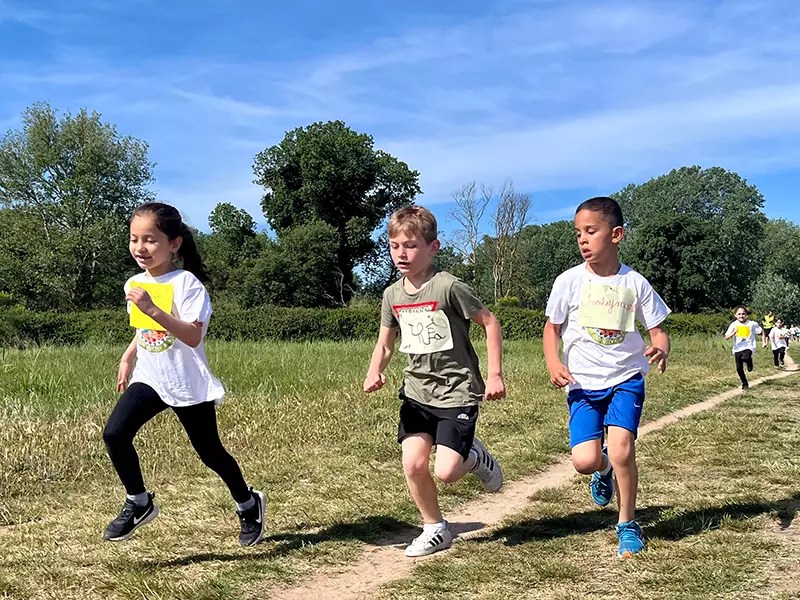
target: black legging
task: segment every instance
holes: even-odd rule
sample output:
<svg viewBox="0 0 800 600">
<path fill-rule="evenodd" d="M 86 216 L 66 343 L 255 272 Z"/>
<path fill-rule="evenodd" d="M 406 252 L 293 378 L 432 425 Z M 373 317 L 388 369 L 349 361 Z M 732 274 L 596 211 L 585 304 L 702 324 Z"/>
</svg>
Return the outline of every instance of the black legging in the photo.
<svg viewBox="0 0 800 600">
<path fill-rule="evenodd" d="M 778 347 L 780 348 L 773 350 L 774 366 L 778 367 L 784 364 L 786 348 L 782 347 Z"/>
<path fill-rule="evenodd" d="M 218 474 L 228 487 L 234 500 L 238 503 L 248 502 L 251 495 L 236 460 L 225 449 L 219 437 L 214 403 L 210 401 L 184 407 L 169 407 L 149 385 L 133 382 L 119 399 L 104 429 L 103 436 L 110 458 L 128 494 L 135 495 L 146 491 L 138 457 L 132 440 L 143 425 L 167 408 L 171 408 L 178 417 L 187 433 L 191 443 L 203 463 Z"/>
<path fill-rule="evenodd" d="M 744 369 L 745 364 L 750 372 L 753 368 L 752 350 L 744 350 L 739 352 L 735 353 L 736 369 L 742 383 L 743 384 L 748 384 Z"/>
</svg>

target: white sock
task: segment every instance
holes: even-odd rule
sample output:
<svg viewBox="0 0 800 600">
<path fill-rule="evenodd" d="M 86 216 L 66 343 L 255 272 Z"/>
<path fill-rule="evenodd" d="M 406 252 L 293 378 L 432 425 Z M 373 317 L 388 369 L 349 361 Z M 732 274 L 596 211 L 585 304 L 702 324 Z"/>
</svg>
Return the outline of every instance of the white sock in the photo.
<svg viewBox="0 0 800 600">
<path fill-rule="evenodd" d="M 136 506 L 141 507 L 147 506 L 149 502 L 149 496 L 146 491 L 139 494 L 133 495 L 130 494 L 126 495 L 126 498 L 132 501 Z"/>
<path fill-rule="evenodd" d="M 240 512 L 243 512 L 248 510 L 255 506 L 256 500 L 255 502 L 255 497 L 251 495 L 251 498 L 247 501 L 243 503 L 237 503 L 237 506 Z"/>
<path fill-rule="evenodd" d="M 428 524 L 424 524 L 423 529 L 425 532 L 432 531 L 436 531 L 448 528 L 447 527 L 447 520 L 440 521 L 442 522 Z"/>
<path fill-rule="evenodd" d="M 604 476 L 608 475 L 608 474 L 611 470 L 612 469 L 610 461 L 607 455 L 606 454 L 602 454 L 603 458 L 605 462 L 605 467 L 602 469 L 598 471 L 600 475 Z"/>
<path fill-rule="evenodd" d="M 470 472 L 474 470 L 478 463 L 478 454 L 473 448 L 470 452 L 469 457 L 465 461 L 465 467 L 468 472 Z"/>
</svg>

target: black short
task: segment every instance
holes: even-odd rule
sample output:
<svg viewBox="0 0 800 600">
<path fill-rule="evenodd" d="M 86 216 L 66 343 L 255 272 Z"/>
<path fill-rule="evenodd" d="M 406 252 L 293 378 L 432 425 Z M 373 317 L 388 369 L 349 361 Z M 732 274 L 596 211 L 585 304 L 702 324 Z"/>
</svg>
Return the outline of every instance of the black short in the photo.
<svg viewBox="0 0 800 600">
<path fill-rule="evenodd" d="M 433 444 L 447 447 L 457 452 L 467 460 L 473 442 L 479 409 L 477 405 L 454 408 L 438 408 L 420 403 L 401 394 L 400 420 L 398 431 L 398 442 L 402 443 L 403 439 L 409 435 L 423 433 L 430 435 L 433 440 Z"/>
</svg>

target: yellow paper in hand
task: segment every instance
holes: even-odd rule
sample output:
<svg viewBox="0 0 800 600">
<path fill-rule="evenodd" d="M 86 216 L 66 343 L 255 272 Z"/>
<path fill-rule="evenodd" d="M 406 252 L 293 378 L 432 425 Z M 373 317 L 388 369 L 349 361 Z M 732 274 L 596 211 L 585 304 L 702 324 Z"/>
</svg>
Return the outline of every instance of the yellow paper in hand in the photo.
<svg viewBox="0 0 800 600">
<path fill-rule="evenodd" d="M 736 333 L 737 337 L 745 339 L 750 338 L 751 334 L 751 329 L 750 325 L 737 325 L 736 328 Z"/>
<path fill-rule="evenodd" d="M 168 314 L 171 314 L 173 302 L 174 288 L 173 284 L 165 284 L 141 282 L 135 282 L 131 284 L 131 288 L 138 287 L 142 288 L 147 291 L 155 305 Z M 165 331 L 164 327 L 146 315 L 131 301 L 130 322 L 130 326 L 139 329 Z"/>
</svg>

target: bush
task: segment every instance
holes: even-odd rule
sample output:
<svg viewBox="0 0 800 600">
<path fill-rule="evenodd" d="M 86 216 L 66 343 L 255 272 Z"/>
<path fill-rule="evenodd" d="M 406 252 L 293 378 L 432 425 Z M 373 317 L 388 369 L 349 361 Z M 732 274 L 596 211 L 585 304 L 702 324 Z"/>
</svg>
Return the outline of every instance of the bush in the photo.
<svg viewBox="0 0 800 600">
<path fill-rule="evenodd" d="M 380 322 L 380 308 L 376 305 L 365 304 L 352 308 L 328 309 L 265 307 L 246 309 L 223 307 L 216 310 L 210 323 L 208 335 L 212 339 L 250 341 L 273 340 L 295 341 L 377 339 Z M 133 334 L 124 308 L 71 313 L 63 313 L 55 311 L 35 312 L 15 307 L 0 309 L 0 345 L 6 346 L 32 344 L 75 344 L 90 342 L 129 344 Z M 541 338 L 546 318 L 543 311 L 510 306 L 498 305 L 493 311 L 502 325 L 504 340 L 520 340 Z M 713 314 L 673 314 L 666 320 L 665 327 L 671 335 L 689 335 L 694 334 L 717 335 L 723 333 L 733 318 L 729 313 Z M 483 329 L 473 325 L 472 332 L 476 337 L 483 337 Z"/>
<path fill-rule="evenodd" d="M 523 306 L 521 301 L 519 297 L 515 296 L 505 296 L 498 299 L 495 305 L 495 309 L 500 308 L 520 308 Z"/>
<path fill-rule="evenodd" d="M 270 307 L 217 311 L 209 324 L 209 336 L 217 339 L 232 340 L 294 340 L 299 341 L 364 339 L 377 337 L 380 319 L 380 309 L 374 305 L 356 308 L 325 309 Z"/>
<path fill-rule="evenodd" d="M 545 311 L 520 308 L 522 307 L 504 306 L 498 303 L 493 312 L 501 323 L 504 339 L 511 340 L 519 340 L 541 338 L 546 320 Z"/>
<path fill-rule="evenodd" d="M 732 313 L 691 314 L 673 313 L 667 319 L 664 325 L 667 332 L 671 335 L 679 336 L 696 334 L 715 335 L 723 334 L 733 319 Z"/>
</svg>

